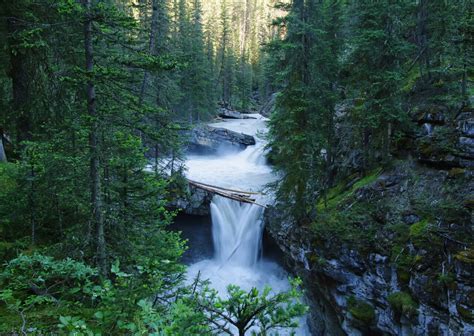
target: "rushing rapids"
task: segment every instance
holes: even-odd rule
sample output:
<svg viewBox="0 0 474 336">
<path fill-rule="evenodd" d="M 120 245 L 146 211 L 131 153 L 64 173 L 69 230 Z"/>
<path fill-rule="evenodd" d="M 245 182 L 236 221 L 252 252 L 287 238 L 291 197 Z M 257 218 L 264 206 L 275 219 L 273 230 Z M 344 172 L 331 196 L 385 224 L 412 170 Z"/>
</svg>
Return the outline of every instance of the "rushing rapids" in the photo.
<svg viewBox="0 0 474 336">
<path fill-rule="evenodd" d="M 289 289 L 288 275 L 277 263 L 262 258 L 263 210 L 261 206 L 243 203 L 216 195 L 211 202 L 212 234 L 214 249 L 214 258 L 200 261 L 191 265 L 188 270 L 188 278 L 190 282 L 200 273 L 202 277 L 210 279 L 212 285 L 222 295 L 226 295 L 226 287 L 230 284 L 235 284 L 246 290 L 256 287 L 261 289 L 268 284 L 276 292 L 283 291 Z M 192 180 L 222 187 L 250 191 L 262 191 L 267 184 L 276 178 L 271 169 L 266 163 L 265 156 L 265 141 L 262 136 L 266 131 L 266 119 L 259 115 L 253 115 L 256 119 L 242 119 L 217 123 L 210 126 L 222 127 L 254 136 L 257 143 L 239 152 L 222 150 L 218 155 L 189 155 L 186 164 L 188 168 L 187 177 Z M 309 334 L 303 326 L 296 335 L 304 335 Z M 265 196 L 258 196 L 258 203 L 265 203 Z"/>
</svg>

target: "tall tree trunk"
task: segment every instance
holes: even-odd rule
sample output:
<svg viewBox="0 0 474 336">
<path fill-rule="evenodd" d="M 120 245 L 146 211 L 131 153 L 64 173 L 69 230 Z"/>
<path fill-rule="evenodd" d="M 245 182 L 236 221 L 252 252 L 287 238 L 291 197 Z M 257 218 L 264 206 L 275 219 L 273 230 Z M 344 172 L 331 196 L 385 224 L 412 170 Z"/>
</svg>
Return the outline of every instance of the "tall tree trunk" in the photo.
<svg viewBox="0 0 474 336">
<path fill-rule="evenodd" d="M 418 47 L 420 55 L 419 60 L 420 77 L 424 80 L 426 80 L 423 76 L 427 75 L 429 80 L 431 80 L 430 63 L 429 47 L 428 38 L 428 0 L 420 0 L 418 7 L 417 18 L 417 22 L 416 43 Z"/>
<path fill-rule="evenodd" d="M 150 31 L 149 52 L 152 55 L 156 55 L 156 41 L 158 30 L 158 25 L 159 3 L 158 5 L 159 0 L 152 0 L 152 8 L 151 27 Z M 145 69 L 144 75 L 141 86 L 139 101 L 140 106 L 142 104 L 145 96 L 147 83 L 149 79 L 149 72 Z"/>
<path fill-rule="evenodd" d="M 92 74 L 94 70 L 93 39 L 93 35 L 92 31 L 93 25 L 93 20 L 91 16 L 91 0 L 83 0 L 83 5 L 86 10 L 86 19 L 84 25 L 84 41 L 86 65 L 87 74 L 90 76 L 87 82 L 87 87 L 86 91 L 87 97 L 87 109 L 92 123 L 89 136 L 90 164 L 90 189 L 91 195 L 92 217 L 95 226 L 96 236 L 95 238 L 97 251 L 96 258 L 100 273 L 104 276 L 107 274 L 106 247 L 105 240 L 103 211 L 101 190 L 100 171 L 99 144 L 98 115 L 96 105 L 96 96 L 94 83 L 92 79 Z"/>
<path fill-rule="evenodd" d="M 23 30 L 24 24 L 14 17 L 17 13 L 13 13 L 7 21 L 8 34 L 9 33 L 11 37 L 9 40 L 10 54 L 10 63 L 9 76 L 12 81 L 12 95 L 13 97 L 12 106 L 16 116 L 16 140 L 18 144 L 22 141 L 30 139 L 31 131 L 31 116 L 28 110 L 27 105 L 30 97 L 29 90 L 29 77 L 27 69 L 27 56 L 24 51 L 17 47 L 19 43 L 15 37 Z"/>
<path fill-rule="evenodd" d="M 3 139 L 4 139 L 3 133 L 3 129 L 0 128 L 0 162 L 7 162 L 7 157 L 5 152 Z"/>
</svg>

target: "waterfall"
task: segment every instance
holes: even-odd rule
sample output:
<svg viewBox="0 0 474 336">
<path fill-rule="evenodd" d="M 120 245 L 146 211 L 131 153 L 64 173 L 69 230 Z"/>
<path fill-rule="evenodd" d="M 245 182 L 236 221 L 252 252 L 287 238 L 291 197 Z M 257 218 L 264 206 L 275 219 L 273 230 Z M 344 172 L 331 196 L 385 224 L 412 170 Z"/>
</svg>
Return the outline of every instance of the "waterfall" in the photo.
<svg viewBox="0 0 474 336">
<path fill-rule="evenodd" d="M 288 275 L 282 267 L 272 260 L 266 259 L 262 252 L 263 220 L 263 207 L 240 202 L 216 195 L 211 200 L 210 208 L 212 227 L 212 239 L 214 247 L 214 256 L 210 259 L 201 260 L 189 265 L 187 275 L 189 284 L 198 276 L 210 281 L 211 286 L 223 297 L 227 296 L 227 288 L 229 284 L 234 284 L 247 291 L 254 287 L 261 290 L 267 286 L 271 287 L 275 294 L 289 289 Z M 267 184 L 273 182 L 277 177 L 267 163 L 265 156 L 265 140 L 258 138 L 257 133 L 266 131 L 266 120 L 260 116 L 255 115 L 256 119 L 235 120 L 212 124 L 210 126 L 221 127 L 255 136 L 256 144 L 236 153 L 235 151 L 221 152 L 217 155 L 204 155 L 198 154 L 188 155 L 186 162 L 188 179 L 217 186 L 238 190 L 259 192 L 263 190 Z M 301 322 L 302 327 L 296 331 L 296 335 L 309 335 L 303 318 Z M 272 196 L 259 195 L 258 203 L 265 204 L 266 199 Z M 286 331 L 281 331 L 280 335 L 287 335 Z"/>
<path fill-rule="evenodd" d="M 250 204 L 240 203 L 236 201 L 219 196 L 214 196 L 211 205 L 211 210 L 213 241 L 215 249 L 215 259 L 222 265 L 227 263 L 242 266 L 251 267 L 255 265 L 261 254 L 261 245 L 263 229 L 263 224 L 261 219 L 262 213 L 262 207 Z"/>
</svg>

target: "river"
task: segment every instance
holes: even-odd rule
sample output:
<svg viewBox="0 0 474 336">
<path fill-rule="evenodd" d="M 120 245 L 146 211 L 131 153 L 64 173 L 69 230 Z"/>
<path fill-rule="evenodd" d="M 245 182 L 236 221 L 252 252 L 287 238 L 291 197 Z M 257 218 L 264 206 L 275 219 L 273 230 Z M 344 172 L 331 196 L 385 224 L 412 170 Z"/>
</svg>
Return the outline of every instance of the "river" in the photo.
<svg viewBox="0 0 474 336">
<path fill-rule="evenodd" d="M 226 295 L 226 287 L 230 284 L 235 284 L 248 291 L 253 287 L 261 289 L 267 285 L 277 292 L 289 289 L 288 274 L 275 260 L 264 257 L 262 239 L 264 229 L 262 220 L 263 208 L 257 205 L 246 204 L 218 196 L 214 196 L 211 203 L 212 234 L 213 250 L 212 256 L 205 252 L 202 259 L 189 265 L 188 272 L 189 281 L 195 278 L 199 272 L 205 278 L 209 279 L 212 285 L 222 296 Z M 249 115 L 256 119 L 243 119 L 229 120 L 209 125 L 255 136 L 256 144 L 241 151 L 232 151 L 225 148 L 217 154 L 209 155 L 189 155 L 186 160 L 187 171 L 186 175 L 189 179 L 222 187 L 247 191 L 262 192 L 267 184 L 275 180 L 276 176 L 265 160 L 265 148 L 266 142 L 263 135 L 267 132 L 267 120 L 259 114 Z M 271 195 L 258 195 L 257 199 L 258 203 L 264 204 L 271 201 Z M 310 335 L 302 318 L 302 327 L 296 331 L 296 335 Z M 281 335 L 286 334 L 280 330 Z"/>
</svg>

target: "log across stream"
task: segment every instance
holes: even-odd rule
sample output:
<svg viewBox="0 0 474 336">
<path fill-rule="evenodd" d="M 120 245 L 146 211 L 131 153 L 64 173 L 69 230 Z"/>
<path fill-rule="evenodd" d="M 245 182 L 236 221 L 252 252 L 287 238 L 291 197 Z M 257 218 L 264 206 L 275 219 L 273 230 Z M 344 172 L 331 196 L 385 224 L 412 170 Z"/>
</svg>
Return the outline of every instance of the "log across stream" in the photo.
<svg viewBox="0 0 474 336">
<path fill-rule="evenodd" d="M 266 208 L 266 205 L 257 203 L 256 198 L 252 198 L 252 195 L 262 195 L 262 193 L 258 192 L 243 191 L 215 186 L 195 181 L 188 179 L 188 183 L 193 187 L 207 191 L 215 195 L 218 195 L 235 201 L 252 204 L 265 208 Z"/>
</svg>

